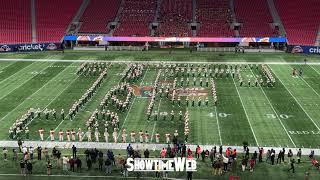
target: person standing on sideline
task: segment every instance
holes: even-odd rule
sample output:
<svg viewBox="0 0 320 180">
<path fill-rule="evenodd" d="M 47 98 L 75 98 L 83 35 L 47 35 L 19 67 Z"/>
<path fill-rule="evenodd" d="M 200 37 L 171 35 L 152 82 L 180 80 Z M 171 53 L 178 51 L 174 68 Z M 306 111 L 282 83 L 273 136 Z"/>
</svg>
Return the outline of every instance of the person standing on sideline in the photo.
<svg viewBox="0 0 320 180">
<path fill-rule="evenodd" d="M 246 168 L 247 161 L 245 157 L 244 156 L 241 163 L 242 167 L 242 171 L 244 172 Z"/>
<path fill-rule="evenodd" d="M 52 165 L 50 161 L 48 161 L 47 166 L 47 174 L 48 176 L 51 175 L 52 169 Z"/>
<path fill-rule="evenodd" d="M 77 158 L 76 152 L 77 154 L 77 149 L 74 144 L 72 147 L 72 154 L 73 158 L 77 159 L 75 158 Z"/>
<path fill-rule="evenodd" d="M 292 171 L 292 173 L 295 173 L 295 169 L 294 165 L 295 161 L 293 158 L 290 163 L 291 168 L 287 171 L 293 170 Z"/>
<path fill-rule="evenodd" d="M 8 151 L 6 148 L 3 148 L 3 157 L 4 161 L 7 161 L 7 157 Z"/>
<path fill-rule="evenodd" d="M 253 156 L 250 161 L 250 172 L 253 172 L 255 163 L 255 159 Z"/>
<path fill-rule="evenodd" d="M 302 152 L 300 147 L 297 153 L 298 164 L 300 164 L 301 160 Z"/>
</svg>

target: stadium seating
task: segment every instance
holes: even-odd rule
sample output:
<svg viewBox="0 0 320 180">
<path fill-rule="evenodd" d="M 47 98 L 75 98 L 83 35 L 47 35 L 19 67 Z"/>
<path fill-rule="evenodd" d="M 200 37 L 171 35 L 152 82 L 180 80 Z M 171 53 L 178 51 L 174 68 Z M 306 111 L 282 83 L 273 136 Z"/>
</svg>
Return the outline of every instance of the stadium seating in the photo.
<svg viewBox="0 0 320 180">
<path fill-rule="evenodd" d="M 296 0 L 285 1 L 279 0 L 274 0 L 276 6 L 280 17 L 285 29 L 289 44 L 293 44 L 314 45 L 315 42 L 320 23 L 320 13 L 319 9 L 320 5 L 320 0 L 310 0 L 306 1 Z"/>
<path fill-rule="evenodd" d="M 228 21 L 231 21 L 231 15 L 229 9 L 228 0 L 198 0 L 197 3 L 197 11 L 196 20 L 201 23 L 200 29 L 198 30 L 197 35 L 197 36 L 206 37 L 229 37 L 234 35 L 233 30 L 230 29 Z"/>
<path fill-rule="evenodd" d="M 48 1 L 42 0 L 35 0 L 36 5 L 36 20 L 37 42 L 56 42 L 61 40 L 65 33 L 66 29 L 72 20 L 72 19 L 77 12 L 80 6 L 83 1 L 81 0 L 52 0 Z"/>
<path fill-rule="evenodd" d="M 82 22 L 81 28 L 80 28 L 79 32 L 88 33 L 107 33 L 108 31 L 107 24 L 115 19 L 116 15 L 118 11 L 121 0 L 108 0 L 106 4 L 106 0 L 90 0 L 90 2 L 80 20 L 80 22 Z"/>
<path fill-rule="evenodd" d="M 240 32 L 240 36 L 245 37 L 268 37 L 275 36 L 277 35 L 277 31 L 273 30 L 268 23 L 272 23 L 273 21 L 272 17 L 269 11 L 268 5 L 266 0 L 252 0 L 248 1 L 238 0 L 234 0 L 235 11 L 236 17 L 238 22 L 243 23 L 241 29 L 238 31 Z"/>
<path fill-rule="evenodd" d="M 124 0 L 123 9 L 120 15 L 119 20 L 120 18 L 120 23 L 119 27 L 116 28 L 114 34 L 113 32 L 113 36 L 150 36 L 149 24 L 153 21 L 155 14 L 157 1 L 155 0 Z"/>
<path fill-rule="evenodd" d="M 190 29 L 188 26 L 188 22 L 192 22 L 192 0 L 162 0 L 162 2 L 160 10 L 160 24 L 157 30 L 157 35 L 162 36 L 166 36 L 187 37 L 192 35 L 191 27 Z"/>
<path fill-rule="evenodd" d="M 1 15 L 0 22 L 0 43 L 20 43 L 31 42 L 32 40 L 31 14 L 31 5 L 30 0 L 0 0 L 0 17 Z"/>
</svg>

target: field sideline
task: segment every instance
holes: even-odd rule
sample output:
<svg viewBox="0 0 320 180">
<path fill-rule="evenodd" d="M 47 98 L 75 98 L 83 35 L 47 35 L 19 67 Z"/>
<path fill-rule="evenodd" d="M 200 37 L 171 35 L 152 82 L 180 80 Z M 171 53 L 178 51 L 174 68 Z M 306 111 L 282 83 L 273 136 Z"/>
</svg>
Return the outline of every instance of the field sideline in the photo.
<svg viewBox="0 0 320 180">
<path fill-rule="evenodd" d="M 187 59 L 189 63 L 224 64 L 268 64 L 278 82 L 274 88 L 262 87 L 240 87 L 238 81 L 231 78 L 215 78 L 218 97 L 218 107 L 213 106 L 210 98 L 208 107 L 181 107 L 171 106 L 170 101 L 165 98 L 157 98 L 155 106 L 159 112 L 170 112 L 173 108 L 175 112 L 188 110 L 190 114 L 190 143 L 207 145 L 211 144 L 236 145 L 241 146 L 243 141 L 247 141 L 251 146 L 320 148 L 320 116 L 319 112 L 320 100 L 320 67 L 316 56 L 308 57 L 308 64 L 304 65 L 301 55 L 272 55 L 266 59 L 260 55 L 256 55 L 255 59 L 250 55 L 226 54 L 226 62 L 222 59 L 206 62 L 204 55 L 197 59 L 193 57 Z M 43 53 L 21 54 L 5 54 L 0 56 L 0 117 L 1 127 L 0 139 L 8 140 L 8 130 L 14 121 L 32 107 L 56 109 L 59 114 L 61 108 L 68 110 L 74 101 L 78 99 L 96 78 L 90 77 L 80 77 L 74 73 L 83 59 L 102 60 L 89 53 L 78 57 L 71 53 L 67 52 L 63 54 Z M 125 62 L 136 60 L 141 63 L 146 59 L 142 52 L 141 61 L 133 55 L 126 60 L 117 58 L 111 59 L 106 58 L 105 61 L 117 62 L 108 69 L 108 74 L 101 87 L 94 96 L 78 114 L 73 121 L 60 119 L 47 121 L 37 119 L 30 123 L 31 140 L 39 140 L 37 130 L 41 127 L 48 129 L 68 129 L 80 127 L 84 128 L 86 121 L 97 107 L 105 93 L 118 83 L 125 67 Z M 120 127 L 135 131 L 146 130 L 152 134 L 159 131 L 160 134 L 173 133 L 175 129 L 179 129 L 180 134 L 183 134 L 182 122 L 146 121 L 145 111 L 149 101 L 147 98 L 135 97 L 129 110 L 120 114 Z M 143 78 L 134 84 L 141 86 L 152 86 L 158 71 L 156 68 L 147 68 Z M 240 73 L 246 83 L 251 78 L 260 76 L 260 72 L 254 68 L 243 68 Z M 290 75 L 293 67 L 298 69 L 303 68 L 303 77 L 294 78 Z M 177 57 L 182 56 L 180 51 L 173 55 L 171 63 L 181 62 Z M 173 80 L 165 75 L 161 80 Z M 164 52 L 155 52 L 154 55 L 158 55 Z M 147 62 L 157 63 L 156 59 Z M 164 143 L 164 137 L 160 141 Z"/>
</svg>

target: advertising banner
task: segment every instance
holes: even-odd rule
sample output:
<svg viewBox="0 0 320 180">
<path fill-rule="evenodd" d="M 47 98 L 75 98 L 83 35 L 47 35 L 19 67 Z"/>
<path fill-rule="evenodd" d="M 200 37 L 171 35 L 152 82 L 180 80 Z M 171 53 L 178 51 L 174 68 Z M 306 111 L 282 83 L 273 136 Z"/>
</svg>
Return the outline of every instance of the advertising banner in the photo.
<svg viewBox="0 0 320 180">
<path fill-rule="evenodd" d="M 48 51 L 57 50 L 61 49 L 61 43 L 27 43 L 23 44 L 4 44 L 0 45 L 0 52 L 23 52 L 40 51 Z"/>
<path fill-rule="evenodd" d="M 297 53 L 312 54 L 316 54 L 320 55 L 320 46 L 306 46 L 300 45 L 302 46 L 298 45 L 289 45 L 287 51 L 287 52 L 292 53 Z"/>
<path fill-rule="evenodd" d="M 228 38 L 200 37 L 121 37 L 99 36 L 66 36 L 65 35 L 64 40 L 81 41 L 87 41 L 108 42 L 248 42 L 246 43 L 253 42 L 286 42 L 287 40 L 286 38 L 264 37 L 254 37 L 232 38 Z"/>
</svg>

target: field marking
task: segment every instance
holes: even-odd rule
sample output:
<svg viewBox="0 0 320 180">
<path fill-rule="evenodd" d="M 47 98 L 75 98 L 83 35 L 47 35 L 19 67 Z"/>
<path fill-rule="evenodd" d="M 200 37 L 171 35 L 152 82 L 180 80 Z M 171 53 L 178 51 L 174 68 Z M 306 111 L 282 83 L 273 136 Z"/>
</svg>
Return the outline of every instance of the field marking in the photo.
<svg viewBox="0 0 320 180">
<path fill-rule="evenodd" d="M 27 81 L 31 80 L 33 77 L 37 76 L 37 74 L 32 74 L 32 76 L 28 78 L 22 83 L 21 84 L 16 86 L 6 94 L 1 97 L 0 96 L 0 100 L 1 100 L 15 90 L 19 88 L 24 85 Z M 16 76 L 17 76 L 17 73 L 21 71 L 27 67 L 33 64 L 33 63 L 21 69 L 15 73 L 5 79 L 0 82 L 0 86 L 1 84 L 2 83 L 9 78 Z M 46 68 L 39 72 L 42 72 L 44 70 L 48 68 L 49 67 L 44 67 Z"/>
<path fill-rule="evenodd" d="M 43 112 L 55 99 L 56 101 L 56 98 L 60 96 L 76 79 L 79 79 L 77 78 L 79 77 L 75 78 L 70 82 L 68 84 L 65 88 L 61 91 L 52 99 L 51 100 L 42 110 Z M 62 71 L 59 73 L 59 74 L 65 71 L 70 68 L 74 68 L 72 67 L 68 67 L 66 68 Z M 26 126 L 28 126 L 35 118 L 33 119 L 32 120 L 28 122 Z M 51 82 L 51 80 L 54 81 L 53 79 L 57 78 L 57 76 L 54 77 L 54 78 L 50 80 Z"/>
<path fill-rule="evenodd" d="M 229 62 L 223 61 L 210 62 L 198 61 L 187 61 L 189 62 L 183 61 L 171 61 L 167 60 L 141 61 L 135 61 L 129 60 L 131 61 L 125 60 L 87 60 L 71 60 L 51 59 L 19 59 L 11 58 L 13 59 L 4 58 L 0 58 L 0 62 L 3 61 L 17 61 L 32 62 L 36 61 L 37 62 L 76 62 L 80 63 L 87 62 L 101 62 L 118 63 L 122 63 L 129 64 L 134 63 L 155 64 L 164 64 L 162 63 L 169 64 L 257 64 L 278 65 L 303 65 L 306 63 L 302 62 L 280 62 L 276 61 L 264 62 L 252 62 L 244 61 L 246 62 L 228 61 Z M 308 64 L 313 65 L 320 65 L 320 62 L 308 62 Z"/>
<path fill-rule="evenodd" d="M 258 147 L 259 145 L 259 143 L 258 142 L 255 134 L 250 121 L 249 118 L 249 117 L 246 110 L 244 105 L 240 94 L 237 86 L 233 77 L 232 79 L 234 83 L 234 85 L 238 94 L 239 98 L 241 103 L 246 116 L 252 132 L 257 145 Z"/>
<path fill-rule="evenodd" d="M 0 67 L 0 72 L 4 72 L 2 70 L 8 67 L 13 64 L 15 63 L 11 62 L 6 65 Z"/>
<path fill-rule="evenodd" d="M 317 96 L 320 97 L 319 93 L 317 91 L 316 92 L 314 88 L 310 86 L 308 82 L 302 77 L 300 79 L 310 88 L 312 89 L 314 93 L 316 93 Z"/>
<path fill-rule="evenodd" d="M 291 92 L 285 85 L 282 81 L 277 75 L 274 71 L 273 72 L 276 77 L 285 88 L 295 100 L 300 107 L 304 112 L 310 120 L 311 120 L 318 130 L 320 130 L 320 128 L 318 126 L 310 116 L 305 110 L 303 107 L 296 98 Z M 272 69 L 270 66 L 269 68 L 272 70 Z"/>
<path fill-rule="evenodd" d="M 34 62 L 30 64 L 19 70 L 13 74 L 4 79 L 0 81 L 0 85 L 1 84 L 5 81 L 13 76 L 16 76 L 16 74 L 25 69 L 33 64 L 34 64 Z"/>
<path fill-rule="evenodd" d="M 40 88 L 29 96 L 13 109 L 9 112 L 3 117 L 0 119 L 0 122 L 5 119 L 5 118 L 19 107 L 26 101 L 30 99 L 28 98 L 30 98 L 35 94 L 37 93 L 45 87 L 53 78 L 57 77 L 57 75 L 61 73 L 61 72 L 57 74 L 51 79 L 47 82 Z M 47 69 L 46 67 L 45 69 L 41 70 L 43 71 Z"/>
<path fill-rule="evenodd" d="M 268 97 L 265 92 L 261 86 L 260 82 L 259 84 L 258 82 L 260 90 L 262 91 L 267 100 L 269 104 L 276 116 L 283 128 L 291 141 L 295 148 L 296 146 L 296 145 L 291 137 L 288 132 L 284 125 L 279 117 L 279 116 L 274 107 L 270 101 Z M 252 68 L 249 68 L 252 74 L 254 74 L 252 70 L 250 69 Z"/>
<path fill-rule="evenodd" d="M 319 71 L 315 68 L 313 66 L 309 65 L 316 73 L 320 75 Z"/>
<path fill-rule="evenodd" d="M 120 132 L 122 132 L 124 126 L 126 121 L 127 121 L 128 116 L 136 99 L 135 95 L 134 98 L 130 106 L 125 118 L 123 123 L 120 129 L 119 128 Z M 143 79 L 144 80 L 147 73 L 149 69 L 147 68 L 146 72 L 145 72 L 144 76 L 141 81 L 140 83 L 140 87 L 143 83 Z M 121 134 L 119 132 L 118 137 L 119 138 Z"/>
<path fill-rule="evenodd" d="M 220 143 L 220 145 L 222 145 L 222 141 L 221 134 L 220 130 L 219 121 L 217 110 L 217 106 L 215 106 L 215 114 L 216 118 L 217 122 L 216 120 L 217 124 L 219 137 Z"/>
</svg>

